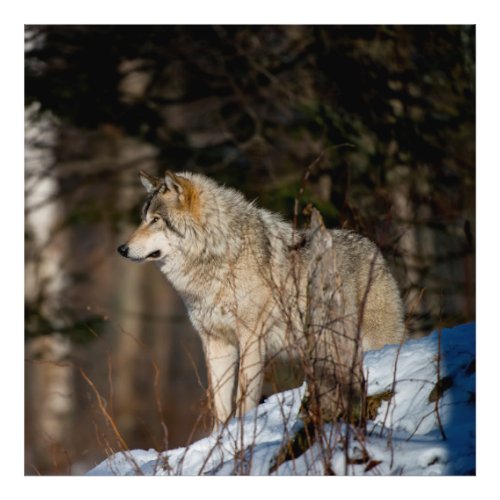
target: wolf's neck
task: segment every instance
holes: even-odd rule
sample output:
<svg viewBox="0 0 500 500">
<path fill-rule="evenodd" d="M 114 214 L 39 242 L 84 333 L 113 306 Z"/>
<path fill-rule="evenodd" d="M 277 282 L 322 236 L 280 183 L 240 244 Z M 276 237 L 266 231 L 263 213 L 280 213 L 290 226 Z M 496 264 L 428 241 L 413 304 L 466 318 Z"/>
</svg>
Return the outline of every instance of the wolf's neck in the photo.
<svg viewBox="0 0 500 500">
<path fill-rule="evenodd" d="M 279 216 L 267 211 L 249 206 L 242 210 L 230 210 L 222 225 L 218 216 L 217 224 L 204 228 L 176 258 L 166 260 L 160 267 L 167 278 L 186 301 L 197 296 L 204 297 L 212 289 L 217 289 L 231 282 L 238 270 L 251 268 L 259 269 L 259 275 L 283 271 L 287 275 L 286 264 L 292 251 L 301 244 L 302 234 L 294 229 L 291 224 L 282 220 Z M 281 269 L 272 269 L 277 266 Z"/>
<path fill-rule="evenodd" d="M 206 259 L 198 258 L 192 258 L 187 255 L 182 262 L 177 261 L 175 266 L 167 261 L 159 267 L 167 279 L 182 297 L 188 309 L 197 302 L 201 301 L 214 289 L 221 286 L 224 281 L 227 274 L 228 264 L 224 261 L 222 257 L 213 256 Z"/>
</svg>

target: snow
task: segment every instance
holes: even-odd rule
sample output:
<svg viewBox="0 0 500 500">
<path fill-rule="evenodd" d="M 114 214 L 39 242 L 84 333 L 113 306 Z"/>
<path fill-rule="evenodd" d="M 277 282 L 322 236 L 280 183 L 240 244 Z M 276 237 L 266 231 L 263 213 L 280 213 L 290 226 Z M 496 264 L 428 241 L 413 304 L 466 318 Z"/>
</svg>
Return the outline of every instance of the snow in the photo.
<svg viewBox="0 0 500 500">
<path fill-rule="evenodd" d="M 132 450 L 113 454 L 86 474 L 91 476 L 116 475 L 323 475 L 327 472 L 342 475 L 475 475 L 475 322 L 435 332 L 425 338 L 409 341 L 402 346 L 389 346 L 365 353 L 364 366 L 369 396 L 393 390 L 394 398 L 382 402 L 374 419 L 369 421 L 364 436 L 358 430 L 341 423 L 325 425 L 320 438 L 301 455 L 272 467 L 281 448 L 302 427 L 299 412 L 305 386 L 274 395 L 240 419 L 232 419 L 226 428 L 194 443 L 187 447 L 159 452 L 155 450 Z"/>
</svg>

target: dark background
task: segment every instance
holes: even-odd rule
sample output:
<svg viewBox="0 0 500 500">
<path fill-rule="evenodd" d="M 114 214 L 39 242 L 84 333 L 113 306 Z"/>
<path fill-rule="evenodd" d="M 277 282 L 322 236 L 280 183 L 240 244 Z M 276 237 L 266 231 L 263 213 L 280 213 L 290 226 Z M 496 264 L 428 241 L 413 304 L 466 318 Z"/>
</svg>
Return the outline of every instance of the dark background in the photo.
<svg viewBox="0 0 500 500">
<path fill-rule="evenodd" d="M 428 333 L 435 327 L 460 324 L 475 318 L 475 28 L 471 26 L 27 26 L 25 30 L 26 216 L 25 232 L 26 286 L 26 474 L 80 474 L 120 446 L 162 449 L 181 445 L 206 433 L 206 374 L 199 341 L 188 321 L 182 303 L 153 265 L 135 266 L 121 259 L 115 251 L 138 222 L 143 193 L 136 174 L 139 168 L 161 175 L 165 169 L 198 171 L 243 191 L 248 198 L 291 219 L 302 179 L 309 166 L 311 174 L 300 202 L 301 209 L 310 202 L 320 209 L 329 227 L 353 228 L 374 240 L 388 258 L 405 298 L 408 330 L 413 337 Z"/>
</svg>

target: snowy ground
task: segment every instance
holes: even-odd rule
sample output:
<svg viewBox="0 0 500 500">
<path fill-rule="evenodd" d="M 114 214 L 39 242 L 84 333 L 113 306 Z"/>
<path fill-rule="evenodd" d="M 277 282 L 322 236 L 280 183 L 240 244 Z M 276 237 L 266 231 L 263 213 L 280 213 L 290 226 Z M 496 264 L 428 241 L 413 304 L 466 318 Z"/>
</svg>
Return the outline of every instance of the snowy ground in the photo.
<svg viewBox="0 0 500 500">
<path fill-rule="evenodd" d="M 343 424 L 332 425 L 325 428 L 321 439 L 299 457 L 286 461 L 272 471 L 272 475 L 323 475 L 327 471 L 337 474 L 362 475 L 467 475 L 475 473 L 475 323 L 442 330 L 439 340 L 437 331 L 425 338 L 408 342 L 402 346 L 398 355 L 398 346 L 387 346 L 380 350 L 365 353 L 365 372 L 368 382 L 368 396 L 393 390 L 395 395 L 388 401 L 383 401 L 374 420 L 369 421 L 364 439 Z M 86 474 L 91 475 L 232 475 L 236 474 L 269 475 L 281 447 L 302 426 L 298 414 L 304 387 L 273 395 L 241 420 L 233 419 L 221 433 L 215 433 L 187 447 L 161 452 L 154 450 L 134 450 L 113 455 Z M 439 381 L 438 385 L 438 345 L 440 344 Z"/>
</svg>

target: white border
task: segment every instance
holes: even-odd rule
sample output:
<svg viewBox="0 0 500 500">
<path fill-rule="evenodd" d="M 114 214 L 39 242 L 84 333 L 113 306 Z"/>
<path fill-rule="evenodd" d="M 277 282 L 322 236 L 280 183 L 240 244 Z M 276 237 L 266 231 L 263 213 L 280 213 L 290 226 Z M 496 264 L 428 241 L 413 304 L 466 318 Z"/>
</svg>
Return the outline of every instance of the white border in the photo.
<svg viewBox="0 0 500 500">
<path fill-rule="evenodd" d="M 143 498 L 147 495 L 174 498 L 178 495 L 188 498 L 198 494 L 204 498 L 254 498 L 258 496 L 285 498 L 310 498 L 314 495 L 378 498 L 429 497 L 477 498 L 497 489 L 491 481 L 497 473 L 497 375 L 491 368 L 498 366 L 499 340 L 497 311 L 498 263 L 498 208 L 495 203 L 498 196 L 498 172 L 500 168 L 497 151 L 500 83 L 498 64 L 498 18 L 493 9 L 494 2 L 486 2 L 421 0 L 417 2 L 392 1 L 330 2 L 326 0 L 237 2 L 209 0 L 204 2 L 123 1 L 119 2 L 90 1 L 89 2 L 45 1 L 19 1 L 4 9 L 0 44 L 2 69 L 3 172 L 8 172 L 1 199 L 3 222 L 1 254 L 4 270 L 1 290 L 3 311 L 7 313 L 2 323 L 3 353 L 1 368 L 2 397 L 0 456 L 3 480 L 2 489 L 21 497 L 31 494 L 39 498 L 89 498 L 97 493 L 100 498 Z M 478 299 L 478 474 L 477 478 L 233 478 L 24 478 L 23 473 L 23 423 L 24 369 L 23 316 L 24 302 L 23 277 L 24 270 L 23 243 L 23 56 L 24 24 L 401 24 L 477 24 L 478 126 L 478 201 L 477 223 Z M 4 244 L 8 235 L 9 245 Z"/>
<path fill-rule="evenodd" d="M 285 24 L 475 24 L 482 13 L 488 11 L 469 1 L 461 0 L 450 1 L 422 0 L 412 3 L 399 0 L 358 0 L 344 1 L 310 0 L 306 1 L 290 0 L 264 0 L 242 1 L 218 0 L 202 1 L 185 0 L 165 2 L 154 0 L 105 2 L 101 0 L 89 0 L 85 2 L 69 2 L 61 0 L 46 0 L 41 2 L 33 1 L 19 2 L 25 6 L 22 13 L 22 21 L 27 24 L 94 24 Z"/>
</svg>

